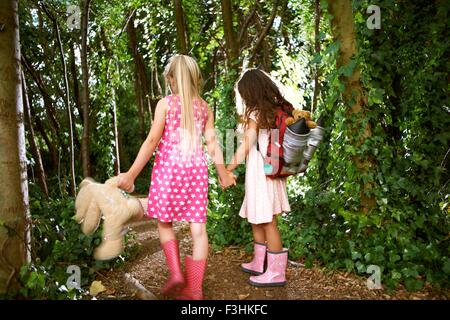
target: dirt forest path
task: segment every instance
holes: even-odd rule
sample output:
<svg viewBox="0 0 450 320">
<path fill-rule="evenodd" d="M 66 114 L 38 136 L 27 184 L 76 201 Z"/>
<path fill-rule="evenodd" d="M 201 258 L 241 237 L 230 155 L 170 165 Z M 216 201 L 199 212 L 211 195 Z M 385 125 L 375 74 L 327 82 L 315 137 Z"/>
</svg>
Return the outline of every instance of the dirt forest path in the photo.
<svg viewBox="0 0 450 320">
<path fill-rule="evenodd" d="M 300 262 L 289 261 L 287 273 L 288 285 L 282 288 L 257 288 L 247 284 L 248 276 L 240 270 L 240 263 L 249 261 L 252 256 L 239 247 L 226 247 L 222 251 L 210 252 L 204 284 L 204 291 L 205 299 L 212 300 L 279 300 L 374 299 L 406 299 L 410 300 L 435 299 L 450 299 L 450 291 L 437 291 L 427 287 L 420 292 L 410 293 L 403 289 L 390 293 L 384 290 L 374 290 L 368 289 L 365 278 L 339 271 L 331 271 L 320 268 L 304 268 Z M 159 289 L 167 278 L 168 273 L 163 252 L 160 247 L 156 221 L 146 221 L 132 225 L 131 229 L 136 232 L 137 240 L 141 247 L 136 258 L 126 263 L 124 267 L 100 273 L 97 278 L 106 287 L 106 291 L 99 295 L 97 299 L 137 299 L 132 290 L 124 284 L 124 275 L 128 272 L 159 299 L 164 299 L 159 292 Z M 180 250 L 182 258 L 191 252 L 191 244 L 189 234 L 189 228 L 188 224 L 175 223 L 174 227 L 180 242 Z"/>
</svg>

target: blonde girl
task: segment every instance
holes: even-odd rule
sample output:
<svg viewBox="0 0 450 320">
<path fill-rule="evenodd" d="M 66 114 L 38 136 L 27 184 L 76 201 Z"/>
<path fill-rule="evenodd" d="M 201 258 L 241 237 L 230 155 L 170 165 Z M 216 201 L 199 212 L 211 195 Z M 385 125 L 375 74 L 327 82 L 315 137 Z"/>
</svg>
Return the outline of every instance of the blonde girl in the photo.
<svg viewBox="0 0 450 320">
<path fill-rule="evenodd" d="M 222 187 L 227 188 L 235 183 L 233 175 L 227 172 L 224 165 L 222 152 L 216 141 L 213 114 L 205 102 L 200 96 L 201 74 L 195 59 L 185 55 L 176 55 L 170 59 L 165 69 L 164 75 L 172 93 L 159 101 L 156 107 L 154 121 L 147 139 L 142 145 L 136 159 L 130 169 L 121 176 L 121 187 L 127 191 L 131 188 L 136 178 L 150 159 L 154 151 L 158 148 L 152 173 L 148 199 L 148 216 L 158 219 L 158 231 L 169 271 L 169 278 L 161 290 L 164 295 L 170 295 L 180 299 L 203 299 L 202 286 L 208 253 L 208 239 L 205 225 L 206 221 L 208 185 L 208 169 L 202 145 L 202 137 L 205 137 L 208 152 L 213 159 Z M 185 256 L 185 274 L 182 273 L 178 242 L 172 226 L 173 221 L 189 221 L 193 245 L 192 255 Z"/>
</svg>

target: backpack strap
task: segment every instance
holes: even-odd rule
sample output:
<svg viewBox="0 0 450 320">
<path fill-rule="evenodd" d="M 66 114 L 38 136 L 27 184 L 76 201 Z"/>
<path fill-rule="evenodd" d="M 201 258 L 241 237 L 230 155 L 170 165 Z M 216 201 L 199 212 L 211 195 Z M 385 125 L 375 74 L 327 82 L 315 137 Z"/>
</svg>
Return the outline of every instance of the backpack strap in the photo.
<svg viewBox="0 0 450 320">
<path fill-rule="evenodd" d="M 281 114 L 283 116 L 283 112 L 280 112 L 280 110 L 284 111 L 283 109 L 279 109 L 278 111 L 277 109 L 276 122 L 276 129 L 280 130 L 283 122 L 283 118 L 280 120 L 279 119 L 279 114 Z M 257 143 L 256 148 L 257 146 L 257 151 L 260 153 L 264 160 L 266 158 L 261 151 L 259 146 L 259 142 L 257 138 Z M 271 131 L 269 128 L 269 144 L 270 146 L 271 135 Z"/>
<path fill-rule="evenodd" d="M 264 160 L 264 166 L 265 172 L 267 177 L 274 178 L 281 177 L 281 172 L 284 164 L 283 151 L 283 147 L 282 145 L 286 128 L 286 123 L 285 121 L 289 115 L 283 108 L 277 109 L 276 120 L 276 126 L 274 129 L 278 130 L 277 137 L 273 136 L 271 130 L 269 133 L 269 140 L 266 155 L 263 154 L 260 149 L 257 143 L 257 149 L 262 156 Z"/>
</svg>

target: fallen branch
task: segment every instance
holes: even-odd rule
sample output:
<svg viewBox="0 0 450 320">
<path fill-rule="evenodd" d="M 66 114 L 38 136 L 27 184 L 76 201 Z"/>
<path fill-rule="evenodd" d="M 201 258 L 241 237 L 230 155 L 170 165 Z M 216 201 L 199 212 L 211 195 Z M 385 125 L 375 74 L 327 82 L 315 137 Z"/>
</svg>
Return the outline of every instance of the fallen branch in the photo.
<svg viewBox="0 0 450 320">
<path fill-rule="evenodd" d="M 144 300 L 157 300 L 156 296 L 145 288 L 140 282 L 128 273 L 125 273 L 124 277 L 125 281 L 128 286 L 139 299 Z"/>
<path fill-rule="evenodd" d="M 306 266 L 304 264 L 300 262 L 296 262 L 291 260 L 288 260 L 288 263 L 293 266 L 296 267 L 302 267 Z"/>
</svg>

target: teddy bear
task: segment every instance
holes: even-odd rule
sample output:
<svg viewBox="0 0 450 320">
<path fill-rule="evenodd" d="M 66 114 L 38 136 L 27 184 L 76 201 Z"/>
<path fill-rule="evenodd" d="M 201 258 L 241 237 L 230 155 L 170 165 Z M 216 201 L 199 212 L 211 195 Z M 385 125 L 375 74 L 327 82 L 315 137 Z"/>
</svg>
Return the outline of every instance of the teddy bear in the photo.
<svg viewBox="0 0 450 320">
<path fill-rule="evenodd" d="M 313 129 L 317 127 L 317 123 L 313 121 L 312 121 L 310 112 L 305 110 L 301 110 L 295 109 L 292 112 L 292 117 L 288 117 L 286 120 L 286 125 L 289 126 L 295 123 L 301 119 L 304 118 L 308 127 L 308 128 Z"/>
<path fill-rule="evenodd" d="M 76 213 L 75 219 L 81 226 L 82 232 L 87 235 L 91 235 L 99 226 L 101 219 L 103 219 L 103 227 L 102 242 L 94 251 L 94 258 L 97 260 L 108 260 L 118 256 L 123 252 L 124 244 L 125 226 L 133 221 L 137 221 L 143 218 L 147 204 L 147 199 L 138 199 L 127 194 L 118 187 L 118 176 L 108 179 L 104 184 L 98 183 L 93 178 L 87 178 L 82 181 L 80 185 L 80 189 L 75 202 Z"/>
</svg>

